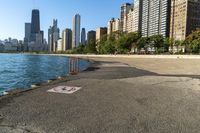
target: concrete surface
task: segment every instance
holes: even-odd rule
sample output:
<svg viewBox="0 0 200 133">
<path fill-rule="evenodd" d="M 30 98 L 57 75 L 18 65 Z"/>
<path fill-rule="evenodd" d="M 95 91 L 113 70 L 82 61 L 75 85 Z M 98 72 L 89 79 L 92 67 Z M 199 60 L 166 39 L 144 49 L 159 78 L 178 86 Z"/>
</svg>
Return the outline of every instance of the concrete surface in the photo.
<svg viewBox="0 0 200 133">
<path fill-rule="evenodd" d="M 77 75 L 66 78 L 61 81 L 56 81 L 48 85 L 29 91 L 5 98 L 0 98 L 0 133 L 87 133 L 200 133 L 200 128 L 199 122 L 200 120 L 200 59 L 185 59 L 135 58 L 122 58 L 118 57 L 114 58 L 104 57 L 100 58 L 92 57 L 88 57 L 96 62 L 87 70 Z M 48 93 L 47 90 L 59 85 L 64 85 L 79 86 L 83 88 L 76 93 L 69 95 L 52 93 Z"/>
</svg>

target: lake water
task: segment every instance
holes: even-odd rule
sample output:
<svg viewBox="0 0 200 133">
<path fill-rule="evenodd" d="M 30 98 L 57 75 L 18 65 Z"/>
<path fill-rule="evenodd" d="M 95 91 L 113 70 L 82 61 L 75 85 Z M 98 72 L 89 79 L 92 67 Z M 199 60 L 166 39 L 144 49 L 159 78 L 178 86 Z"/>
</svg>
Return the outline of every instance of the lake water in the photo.
<svg viewBox="0 0 200 133">
<path fill-rule="evenodd" d="M 53 79 L 57 78 L 61 76 L 67 76 L 69 72 L 69 58 L 67 57 L 58 56 L 34 55 L 14 54 L 0 54 L 0 95 L 1 95 L 6 91 L 7 91 L 18 88 L 19 89 L 26 89 L 31 87 L 31 85 L 36 84 L 47 82 L 49 79 Z M 84 60 L 80 60 L 79 67 L 80 71 L 81 70 L 88 68 L 90 64 L 88 61 Z"/>
</svg>

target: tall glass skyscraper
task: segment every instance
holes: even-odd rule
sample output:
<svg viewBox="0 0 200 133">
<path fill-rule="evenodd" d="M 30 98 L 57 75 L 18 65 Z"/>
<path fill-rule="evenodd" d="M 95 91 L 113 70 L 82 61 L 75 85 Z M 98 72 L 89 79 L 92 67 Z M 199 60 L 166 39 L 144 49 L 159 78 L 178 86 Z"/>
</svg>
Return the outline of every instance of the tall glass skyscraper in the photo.
<svg viewBox="0 0 200 133">
<path fill-rule="evenodd" d="M 40 17 L 39 10 L 37 9 L 33 9 L 32 12 L 31 26 L 31 33 L 40 33 Z"/>
<path fill-rule="evenodd" d="M 30 39 L 31 33 L 31 23 L 25 23 L 25 37 L 27 41 Z"/>
<path fill-rule="evenodd" d="M 84 45 L 85 45 L 86 41 L 86 32 L 85 28 L 82 28 L 81 35 L 81 44 Z"/>
<path fill-rule="evenodd" d="M 81 17 L 79 14 L 76 14 L 73 19 L 73 28 L 72 43 L 72 48 L 75 48 L 79 46 L 80 40 L 80 31 Z"/>
</svg>

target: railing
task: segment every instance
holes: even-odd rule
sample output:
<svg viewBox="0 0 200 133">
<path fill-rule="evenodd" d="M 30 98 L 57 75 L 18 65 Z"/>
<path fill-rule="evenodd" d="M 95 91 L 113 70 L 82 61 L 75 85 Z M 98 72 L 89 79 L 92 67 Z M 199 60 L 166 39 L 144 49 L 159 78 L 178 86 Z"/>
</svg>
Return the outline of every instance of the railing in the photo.
<svg viewBox="0 0 200 133">
<path fill-rule="evenodd" d="M 69 74 L 74 75 L 76 75 L 79 71 L 79 59 L 77 58 L 69 58 Z"/>
</svg>

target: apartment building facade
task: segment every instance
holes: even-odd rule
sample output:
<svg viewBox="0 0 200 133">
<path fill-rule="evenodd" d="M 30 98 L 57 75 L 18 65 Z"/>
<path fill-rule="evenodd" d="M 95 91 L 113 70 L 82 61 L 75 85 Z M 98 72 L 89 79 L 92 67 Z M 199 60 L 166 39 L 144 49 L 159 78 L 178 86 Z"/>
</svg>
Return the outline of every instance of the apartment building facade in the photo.
<svg viewBox="0 0 200 133">
<path fill-rule="evenodd" d="M 170 9 L 171 3 L 171 1 L 169 0 L 143 0 L 142 11 L 142 28 L 141 33 L 142 31 L 142 36 L 146 37 L 159 34 L 162 35 L 164 36 L 162 37 L 169 37 L 170 21 L 170 13 L 171 7 Z"/>
<path fill-rule="evenodd" d="M 188 35 L 192 33 L 192 31 L 197 30 L 195 29 L 200 28 L 200 0 L 172 0 L 171 5 L 171 13 L 170 30 L 170 38 L 172 38 L 176 40 L 185 40 Z"/>
</svg>

